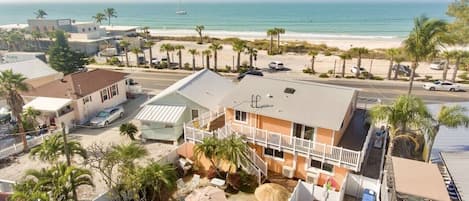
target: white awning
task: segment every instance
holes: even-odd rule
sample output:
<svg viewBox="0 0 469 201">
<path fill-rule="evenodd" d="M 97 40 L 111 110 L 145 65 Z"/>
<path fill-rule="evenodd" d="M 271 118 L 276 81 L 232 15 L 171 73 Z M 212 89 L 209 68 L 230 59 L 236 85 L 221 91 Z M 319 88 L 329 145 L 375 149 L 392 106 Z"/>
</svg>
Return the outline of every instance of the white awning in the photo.
<svg viewBox="0 0 469 201">
<path fill-rule="evenodd" d="M 186 108 L 185 106 L 181 106 L 159 105 L 147 105 L 142 108 L 142 110 L 137 114 L 136 119 L 138 120 L 155 122 L 166 123 L 177 123 L 178 121 L 181 117 Z"/>
<path fill-rule="evenodd" d="M 36 110 L 40 111 L 55 112 L 70 104 L 72 100 L 70 99 L 57 98 L 41 97 L 40 97 L 35 98 L 35 99 L 23 106 L 24 109 L 31 107 Z"/>
</svg>

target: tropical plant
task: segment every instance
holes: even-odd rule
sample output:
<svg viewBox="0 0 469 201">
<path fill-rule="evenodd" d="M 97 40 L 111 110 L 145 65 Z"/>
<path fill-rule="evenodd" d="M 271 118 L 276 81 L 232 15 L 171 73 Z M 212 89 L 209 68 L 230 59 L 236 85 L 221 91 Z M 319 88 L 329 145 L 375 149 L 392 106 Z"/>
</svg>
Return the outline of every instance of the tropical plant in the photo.
<svg viewBox="0 0 469 201">
<path fill-rule="evenodd" d="M 36 110 L 31 107 L 28 107 L 24 109 L 22 116 L 23 120 L 22 121 L 24 130 L 27 131 L 35 130 L 37 128 L 38 124 L 37 119 L 36 119 L 41 113 L 40 111 Z"/>
<path fill-rule="evenodd" d="M 220 148 L 219 147 L 221 154 L 221 159 L 225 160 L 231 164 L 229 168 L 228 172 L 231 172 L 233 165 L 236 169 L 240 164 L 245 164 L 248 162 L 242 159 L 245 159 L 248 153 L 248 145 L 240 138 L 235 135 L 231 135 L 224 139 L 223 138 Z"/>
<path fill-rule="evenodd" d="M 237 53 L 237 60 L 236 67 L 236 71 L 239 71 L 240 67 L 241 53 L 244 52 L 244 51 L 246 47 L 246 42 L 243 40 L 238 39 L 233 41 L 232 46 L 233 50 Z"/>
<path fill-rule="evenodd" d="M 24 133 L 24 129 L 22 121 L 22 116 L 24 101 L 20 93 L 28 91 L 29 87 L 27 83 L 25 82 L 26 78 L 21 74 L 15 73 L 11 70 L 6 70 L 1 72 L 0 73 L 0 97 L 7 100 L 6 101 L 11 111 L 12 116 L 16 117 L 16 124 L 23 143 L 24 151 L 28 151 L 28 144 L 26 138 L 26 134 Z"/>
<path fill-rule="evenodd" d="M 312 74 L 315 74 L 315 70 L 314 68 L 316 56 L 318 55 L 318 52 L 314 50 L 312 50 L 308 52 L 308 55 L 311 56 L 311 70 Z"/>
<path fill-rule="evenodd" d="M 128 136 L 133 142 L 135 139 L 135 134 L 139 133 L 138 132 L 138 129 L 134 124 L 130 123 L 123 123 L 119 128 L 120 134 L 123 135 Z"/>
<path fill-rule="evenodd" d="M 389 58 L 390 62 L 387 75 L 387 79 L 390 80 L 391 78 L 392 71 L 394 60 L 395 57 L 400 54 L 400 50 L 396 48 L 391 48 L 386 50 L 386 56 Z M 397 65 L 396 72 L 399 71 L 399 65 Z"/>
<path fill-rule="evenodd" d="M 117 13 L 115 9 L 113 8 L 106 8 L 104 11 L 104 13 L 107 17 L 109 27 L 111 24 L 111 18 L 117 18 Z"/>
<path fill-rule="evenodd" d="M 83 148 L 79 142 L 75 141 L 68 141 L 65 147 L 65 142 L 62 133 L 58 133 L 51 136 L 47 139 L 39 146 L 32 148 L 29 155 L 33 158 L 36 158 L 42 161 L 52 163 L 50 164 L 55 164 L 58 160 L 60 156 L 64 156 L 68 153 L 72 159 L 75 156 L 79 156 L 84 159 L 87 159 L 88 157 L 86 149 Z"/>
<path fill-rule="evenodd" d="M 140 64 L 139 59 L 139 53 L 143 53 L 143 52 L 140 48 L 136 47 L 132 47 L 130 51 L 134 54 L 135 54 L 136 58 L 136 65 L 138 68 Z"/>
<path fill-rule="evenodd" d="M 31 36 L 36 43 L 36 46 L 38 50 L 41 50 L 42 49 L 40 44 L 42 44 L 39 41 L 39 39 L 43 37 L 43 34 L 41 32 L 37 31 L 32 31 L 31 34 Z"/>
<path fill-rule="evenodd" d="M 185 49 L 184 45 L 178 44 L 174 46 L 174 49 L 177 50 L 177 54 L 179 59 L 179 69 L 182 69 L 182 50 Z"/>
<path fill-rule="evenodd" d="M 126 61 L 126 66 L 129 67 L 129 62 L 128 53 L 130 44 L 129 42 L 125 40 L 121 40 L 119 43 L 119 46 L 123 48 L 124 50 Z"/>
<path fill-rule="evenodd" d="M 405 60 L 404 56 L 400 55 L 394 57 L 394 61 L 396 62 L 397 66 L 400 66 L 403 61 Z M 399 71 L 397 68 L 394 73 L 394 78 L 392 79 L 396 80 L 398 77 Z"/>
<path fill-rule="evenodd" d="M 210 58 L 212 55 L 212 53 L 210 49 L 209 49 L 202 51 L 202 55 L 205 56 L 206 60 L 206 68 L 209 69 L 210 69 Z"/>
<path fill-rule="evenodd" d="M 455 59 L 455 65 L 451 81 L 454 82 L 456 81 L 457 74 L 461 63 L 461 60 L 465 58 L 469 58 L 469 52 L 467 51 L 458 50 L 454 50 L 452 53 L 452 55 Z"/>
<path fill-rule="evenodd" d="M 339 58 L 343 60 L 342 68 L 342 72 L 340 73 L 342 73 L 341 77 L 344 78 L 345 76 L 346 60 L 347 60 L 351 59 L 351 55 L 348 53 L 341 53 L 343 54 L 339 55 Z"/>
<path fill-rule="evenodd" d="M 13 187 L 13 193 L 9 198 L 10 201 L 47 201 L 49 200 L 49 196 L 47 192 L 45 192 L 41 191 L 41 186 L 36 184 L 38 183 L 32 179 L 26 179 L 24 180 L 16 183 Z"/>
<path fill-rule="evenodd" d="M 270 37 L 269 52 L 267 53 L 272 54 L 273 54 L 273 37 L 278 35 L 278 33 L 276 29 L 268 29 L 267 32 L 267 36 L 269 36 Z"/>
<path fill-rule="evenodd" d="M 82 53 L 71 50 L 68 44 L 68 42 L 63 31 L 58 30 L 54 33 L 56 38 L 53 44 L 49 48 L 48 52 L 49 56 L 49 62 L 50 66 L 56 70 L 65 74 L 73 73 L 78 69 L 83 67 L 87 62 L 86 56 Z"/>
<path fill-rule="evenodd" d="M 274 28 L 274 29 L 277 34 L 277 49 L 279 53 L 281 52 L 280 45 L 280 36 L 281 34 L 285 34 L 286 30 L 283 28 Z"/>
<path fill-rule="evenodd" d="M 39 9 L 35 12 L 33 13 L 36 15 L 36 19 L 44 19 L 46 15 L 47 16 L 48 15 L 44 10 L 40 9 Z"/>
<path fill-rule="evenodd" d="M 174 51 L 174 46 L 172 44 L 166 43 L 167 44 L 162 44 L 160 47 L 160 51 L 162 52 L 166 52 L 167 62 L 168 60 L 168 67 L 171 63 L 169 52 Z"/>
<path fill-rule="evenodd" d="M 111 157 L 113 157 L 119 159 L 121 165 L 126 168 L 131 168 L 131 169 L 135 167 L 135 161 L 148 155 L 148 151 L 142 146 L 135 143 L 129 143 L 131 144 L 123 145 L 118 145 L 112 146 L 112 152 L 110 153 Z"/>
<path fill-rule="evenodd" d="M 410 33 L 408 37 L 404 42 L 404 48 L 406 52 L 411 58 L 413 61 L 408 93 L 410 95 L 412 91 L 413 83 L 415 76 L 415 71 L 420 61 L 426 58 L 434 52 L 436 48 L 440 45 L 440 40 L 446 30 L 446 24 L 444 21 L 436 19 L 430 19 L 426 16 L 422 16 L 414 19 L 414 27 Z"/>
<path fill-rule="evenodd" d="M 252 70 L 253 70 L 254 66 L 253 65 L 253 59 L 256 58 L 257 58 L 257 53 L 258 53 L 256 49 L 255 48 L 250 46 L 246 46 L 245 49 L 246 50 L 245 54 L 249 55 L 249 69 Z"/>
<path fill-rule="evenodd" d="M 203 157 L 207 158 L 215 169 L 216 170 L 218 175 L 220 175 L 219 167 L 219 160 L 222 158 L 223 154 L 220 149 L 221 141 L 215 137 L 207 137 L 202 140 L 202 143 L 198 144 L 195 145 L 194 154 L 195 158 L 200 159 Z"/>
<path fill-rule="evenodd" d="M 220 43 L 214 42 L 209 46 L 209 49 L 211 49 L 214 55 L 214 69 L 216 73 L 217 71 L 217 63 L 218 59 L 217 54 L 218 56 L 218 50 L 222 50 L 223 48 L 223 47 Z"/>
<path fill-rule="evenodd" d="M 453 37 L 455 43 L 461 45 L 459 46 L 464 46 L 468 44 L 469 42 L 469 15 L 466 13 L 469 13 L 469 1 L 465 0 L 456 0 L 449 4 L 447 12 L 447 16 L 454 17 L 453 23 L 449 24 L 449 32 Z"/>
<path fill-rule="evenodd" d="M 142 28 L 142 32 L 144 37 L 145 37 L 146 40 L 149 40 L 151 36 L 150 31 L 149 32 L 150 27 L 146 26 Z"/>
<path fill-rule="evenodd" d="M 153 61 L 152 63 L 153 57 L 152 47 L 155 45 L 155 42 L 151 40 L 147 40 L 146 42 L 145 40 L 144 47 L 149 49 L 149 63 L 150 67 L 153 67 Z"/>
<path fill-rule="evenodd" d="M 198 49 L 189 49 L 188 51 L 192 56 L 192 68 L 194 72 L 196 68 L 196 66 L 195 62 L 196 62 L 195 56 L 199 54 L 200 53 L 196 50 Z"/>
<path fill-rule="evenodd" d="M 362 56 L 369 53 L 369 50 L 367 48 L 363 47 L 354 47 L 356 48 L 352 48 L 349 50 L 350 52 L 358 57 L 357 63 L 357 67 L 360 68 L 361 66 L 362 60 Z M 360 70 L 357 70 L 355 76 L 358 78 L 360 74 Z"/>
<path fill-rule="evenodd" d="M 202 33 L 205 28 L 203 25 L 197 25 L 195 28 L 195 30 L 198 34 L 199 35 L 199 39 L 198 44 L 203 44 L 203 37 Z"/>
<path fill-rule="evenodd" d="M 92 16 L 92 17 L 96 23 L 102 24 L 103 21 L 107 20 L 107 18 L 105 14 L 100 12 L 99 12 L 94 16 Z"/>
<path fill-rule="evenodd" d="M 139 192 L 140 199 L 160 201 L 169 199 L 169 193 L 176 189 L 177 172 L 173 166 L 169 164 L 161 165 L 155 162 L 151 162 L 150 164 L 145 167 L 138 169 L 137 174 L 137 182 L 133 181 L 130 185 L 134 185 L 137 183 L 139 187 L 140 193 Z"/>
</svg>

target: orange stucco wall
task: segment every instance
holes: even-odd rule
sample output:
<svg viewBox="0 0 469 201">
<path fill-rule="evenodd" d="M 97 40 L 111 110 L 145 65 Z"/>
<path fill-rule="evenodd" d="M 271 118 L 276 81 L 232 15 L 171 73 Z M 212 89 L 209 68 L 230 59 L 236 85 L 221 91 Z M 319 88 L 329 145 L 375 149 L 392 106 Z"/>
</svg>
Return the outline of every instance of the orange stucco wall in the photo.
<svg viewBox="0 0 469 201">
<path fill-rule="evenodd" d="M 327 144 L 332 145 L 333 131 L 329 129 L 317 128 L 316 135 L 316 142 L 323 143 L 323 144 Z"/>
<path fill-rule="evenodd" d="M 289 121 L 282 120 L 278 119 L 259 115 L 258 118 L 258 123 L 259 121 L 258 128 L 274 132 L 279 133 L 290 136 L 292 131 L 291 127 L 292 125 L 293 124 Z"/>
</svg>

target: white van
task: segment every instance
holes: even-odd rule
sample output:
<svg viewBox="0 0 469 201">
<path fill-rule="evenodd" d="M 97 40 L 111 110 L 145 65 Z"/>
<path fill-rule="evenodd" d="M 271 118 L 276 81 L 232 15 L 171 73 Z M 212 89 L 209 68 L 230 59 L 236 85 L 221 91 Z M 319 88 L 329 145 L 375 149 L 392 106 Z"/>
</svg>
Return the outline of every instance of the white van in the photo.
<svg viewBox="0 0 469 201">
<path fill-rule="evenodd" d="M 272 69 L 279 70 L 283 70 L 285 68 L 283 63 L 279 61 L 273 61 L 269 63 L 269 68 Z"/>
</svg>

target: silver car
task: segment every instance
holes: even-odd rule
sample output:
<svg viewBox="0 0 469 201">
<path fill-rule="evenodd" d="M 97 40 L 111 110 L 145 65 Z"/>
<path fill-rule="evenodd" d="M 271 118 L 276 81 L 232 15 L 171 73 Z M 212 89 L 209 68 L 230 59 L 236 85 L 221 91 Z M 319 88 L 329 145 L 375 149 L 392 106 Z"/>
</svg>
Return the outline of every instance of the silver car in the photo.
<svg viewBox="0 0 469 201">
<path fill-rule="evenodd" d="M 427 83 L 423 85 L 423 88 L 427 90 L 433 91 L 437 90 L 446 91 L 450 91 L 452 92 L 461 90 L 460 85 L 455 84 L 451 82 L 445 81 L 436 81 L 432 83 Z"/>
<path fill-rule="evenodd" d="M 101 111 L 94 117 L 90 120 L 90 125 L 93 127 L 104 127 L 108 125 L 114 121 L 118 119 L 123 117 L 124 113 L 124 110 L 122 106 L 118 106 L 116 107 L 108 108 Z"/>
</svg>

